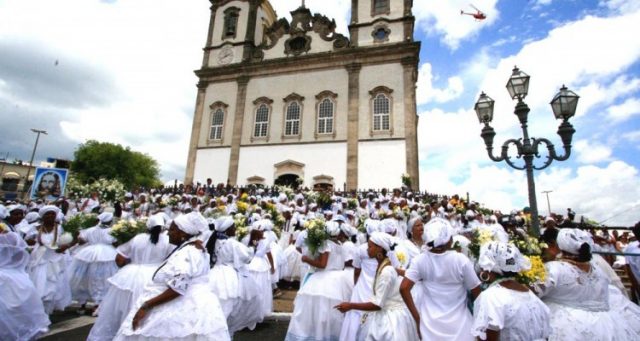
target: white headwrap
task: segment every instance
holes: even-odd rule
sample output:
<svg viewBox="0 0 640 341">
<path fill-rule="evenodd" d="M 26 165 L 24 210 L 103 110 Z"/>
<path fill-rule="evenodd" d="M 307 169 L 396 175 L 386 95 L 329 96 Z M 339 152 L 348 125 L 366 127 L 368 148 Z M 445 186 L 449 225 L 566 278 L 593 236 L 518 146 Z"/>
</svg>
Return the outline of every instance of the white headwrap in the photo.
<svg viewBox="0 0 640 341">
<path fill-rule="evenodd" d="M 593 240 L 591 236 L 588 232 L 582 230 L 576 229 L 570 229 L 564 228 L 559 231 L 557 238 L 557 242 L 558 246 L 562 251 L 567 252 L 571 254 L 578 255 L 582 244 L 586 243 L 592 247 L 593 247 Z"/>
<path fill-rule="evenodd" d="M 518 273 L 524 270 L 528 270 L 532 267 L 530 261 L 521 254 L 518 248 L 513 245 L 496 241 L 492 241 L 482 246 L 480 252 L 478 263 L 479 266 L 482 270 L 489 271 L 499 274 L 506 272 Z"/>
<path fill-rule="evenodd" d="M 6 208 L 6 211 L 10 214 L 12 211 L 17 210 L 22 210 L 24 212 L 26 211 L 26 207 L 22 205 L 20 205 L 14 204 L 16 205 L 11 205 Z"/>
<path fill-rule="evenodd" d="M 40 217 L 43 217 L 46 213 L 50 212 L 54 212 L 56 216 L 57 216 L 60 211 L 61 210 L 57 207 L 52 205 L 46 205 L 41 208 L 40 209 L 38 213 L 39 213 Z"/>
<path fill-rule="evenodd" d="M 408 231 L 411 232 L 411 231 L 418 220 L 420 220 L 422 219 L 418 216 L 414 216 L 408 221 L 407 225 Z"/>
<path fill-rule="evenodd" d="M 179 229 L 188 234 L 194 236 L 199 234 L 204 231 L 208 230 L 208 225 L 206 219 L 198 212 L 190 212 L 190 213 L 178 216 L 174 220 L 174 222 Z"/>
<path fill-rule="evenodd" d="M 4 205 L 0 205 L 0 219 L 4 219 L 8 216 L 8 212 L 5 206 Z"/>
<path fill-rule="evenodd" d="M 366 219 L 364 223 L 365 228 L 367 233 L 367 235 L 371 236 L 374 232 L 379 232 L 381 231 L 380 226 L 380 221 L 378 220 L 370 219 Z"/>
<path fill-rule="evenodd" d="M 164 226 L 165 224 L 165 222 L 163 217 L 161 214 L 157 214 L 149 217 L 149 218 L 147 221 L 147 228 L 150 229 L 154 228 L 156 226 Z"/>
<path fill-rule="evenodd" d="M 424 229 L 423 240 L 427 243 L 433 243 L 433 247 L 436 247 L 446 245 L 452 237 L 452 228 L 449 222 L 443 219 L 439 218 L 433 218 L 425 225 Z"/>
<path fill-rule="evenodd" d="M 215 226 L 215 230 L 218 232 L 224 232 L 230 228 L 232 226 L 233 226 L 234 222 L 233 218 L 230 216 L 223 216 L 217 219 L 216 218 Z"/>
<path fill-rule="evenodd" d="M 260 231 L 264 231 L 264 228 L 261 222 L 262 222 L 262 220 L 258 220 L 258 221 L 253 222 L 251 226 L 251 231 L 255 230 Z"/>
<path fill-rule="evenodd" d="M 326 223 L 326 230 L 329 235 L 329 236 L 334 237 L 338 236 L 341 230 L 337 222 L 331 221 L 330 221 Z"/>
<path fill-rule="evenodd" d="M 370 236 L 369 240 L 375 244 L 381 247 L 386 251 L 389 252 L 393 248 L 395 248 L 396 242 L 395 243 L 395 238 L 391 236 L 386 233 L 380 232 L 375 232 Z"/>
<path fill-rule="evenodd" d="M 38 213 L 36 212 L 30 212 L 26 214 L 25 219 L 29 224 L 31 224 L 37 221 L 40 217 Z"/>
<path fill-rule="evenodd" d="M 97 217 L 100 222 L 104 224 L 111 222 L 113 219 L 113 213 L 107 212 L 103 212 Z"/>
<path fill-rule="evenodd" d="M 388 218 L 381 221 L 381 230 L 389 234 L 394 234 L 397 232 L 398 226 L 396 219 Z"/>
<path fill-rule="evenodd" d="M 339 226 L 341 230 L 347 237 L 351 237 L 357 234 L 357 229 L 356 229 L 350 225 L 345 223 L 341 224 L 339 224 Z"/>
</svg>

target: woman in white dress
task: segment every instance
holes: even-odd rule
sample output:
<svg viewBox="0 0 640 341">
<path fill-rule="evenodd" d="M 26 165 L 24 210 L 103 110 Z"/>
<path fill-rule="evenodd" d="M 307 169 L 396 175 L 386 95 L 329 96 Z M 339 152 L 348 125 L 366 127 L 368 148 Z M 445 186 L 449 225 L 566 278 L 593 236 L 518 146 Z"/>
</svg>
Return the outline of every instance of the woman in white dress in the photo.
<svg viewBox="0 0 640 341">
<path fill-rule="evenodd" d="M 255 308 L 255 302 L 258 298 L 258 288 L 246 268 L 253 258 L 253 250 L 235 239 L 236 228 L 232 217 L 226 216 L 217 219 L 215 223 L 215 233 L 209 238 L 206 246 L 214 265 L 209 274 L 209 286 L 213 293 L 218 297 L 227 321 L 231 337 L 235 332 L 245 328 L 254 329 L 257 322 L 263 320 L 259 310 Z"/>
<path fill-rule="evenodd" d="M 433 217 L 425 227 L 424 239 L 429 249 L 413 260 L 410 267 L 406 272 L 400 289 L 402 296 L 417 324 L 422 338 L 426 340 L 474 340 L 471 330 L 473 319 L 467 307 L 467 292 L 471 291 L 475 298 L 480 294 L 480 281 L 475 273 L 473 264 L 467 257 L 451 249 L 452 241 L 452 229 L 448 221 Z M 411 292 L 414 284 L 421 285 L 424 291 L 423 299 L 416 308 Z"/>
<path fill-rule="evenodd" d="M 208 286 L 209 256 L 196 237 L 208 228 L 206 220 L 197 211 L 177 217 L 173 222 L 169 230 L 169 241 L 177 247 L 155 271 L 151 280 L 124 321 L 114 340 L 230 340 L 225 317 L 219 302 Z"/>
<path fill-rule="evenodd" d="M 368 253 L 369 257 L 376 259 L 378 265 L 374 279 L 372 296 L 365 302 L 344 302 L 334 307 L 343 313 L 353 310 L 359 310 L 365 312 L 362 318 L 363 322 L 357 335 L 357 339 L 368 341 L 396 340 L 411 341 L 419 339 L 415 322 L 402 300 L 399 290 L 402 278 L 397 273 L 386 254 L 394 250 L 396 243 L 394 238 L 383 232 L 375 232 L 368 241 Z"/>
<path fill-rule="evenodd" d="M 559 260 L 547 262 L 545 266 L 547 273 L 547 277 L 544 284 L 538 287 L 539 295 L 551 310 L 551 326 L 553 331 L 548 340 L 640 340 L 640 326 L 638 313 L 631 310 L 624 310 L 611 306 L 609 295 L 609 279 L 603 271 L 593 263 L 591 253 L 592 236 L 584 231 L 576 229 L 561 229 L 558 234 L 557 245 L 562 252 L 562 256 Z"/>
<path fill-rule="evenodd" d="M 340 233 L 340 228 L 335 224 L 327 224 L 327 232 L 330 237 L 319 249 L 317 259 L 303 255 L 301 260 L 315 268 L 309 273 L 297 294 L 294 303 L 294 309 L 285 340 L 293 341 L 304 340 L 339 340 L 344 314 L 332 308 L 340 303 L 348 300 L 351 295 L 352 281 L 346 279 L 343 273 L 344 265 L 344 256 L 340 245 L 335 241 Z"/>
<path fill-rule="evenodd" d="M 34 284 L 39 295 L 42 300 L 47 314 L 51 314 L 55 310 L 64 310 L 71 302 L 71 289 L 69 285 L 69 280 L 66 251 L 69 246 L 60 246 L 59 240 L 64 232 L 61 226 L 55 221 L 60 209 L 52 205 L 48 205 L 41 208 L 39 212 L 42 222 L 38 229 L 38 232 L 35 238 L 36 242 L 33 249 L 28 267 L 29 276 Z"/>
<path fill-rule="evenodd" d="M 254 308 L 259 313 L 257 323 L 263 322 L 264 317 L 271 315 L 273 311 L 273 294 L 271 280 L 271 275 L 275 273 L 275 269 L 272 256 L 270 250 L 270 242 L 264 238 L 264 227 L 272 222 L 263 219 L 254 222 L 248 235 L 243 238 L 242 242 L 244 245 L 254 249 L 254 256 L 251 261 L 246 267 L 255 284 L 258 292 L 258 298 L 255 302 Z"/>
<path fill-rule="evenodd" d="M 106 212 L 98 215 L 99 225 L 86 229 L 81 231 L 78 237 L 78 243 L 85 246 L 73 256 L 73 261 L 69 271 L 71 278 L 70 284 L 72 292 L 73 299 L 77 301 L 83 306 L 90 300 L 97 304 L 101 303 L 102 299 L 107 292 L 109 285 L 108 279 L 115 274 L 118 270 L 115 259 L 117 253 L 115 248 L 112 244 L 117 240 L 110 234 L 111 229 L 110 227 L 113 220 L 113 214 Z"/>
<path fill-rule="evenodd" d="M 480 294 L 474 303 L 474 321 L 472 329 L 472 334 L 481 340 L 546 340 L 549 336 L 551 331 L 550 320 L 550 312 L 546 305 L 526 286 L 519 283 L 514 279 L 517 273 L 530 269 L 531 265 L 528 259 L 524 258 L 516 246 L 495 241 L 483 245 L 480 251 L 478 264 L 482 271 L 480 277 L 491 285 Z"/>
<path fill-rule="evenodd" d="M 27 246 L 18 233 L 5 231 L 0 227 L 0 289 L 0 340 L 12 340 L 23 341 L 32 340 L 47 332 L 50 322 L 39 295 L 25 270 L 29 260 L 29 255 L 26 250 Z"/>
<path fill-rule="evenodd" d="M 143 291 L 145 285 L 150 282 L 154 272 L 176 246 L 169 243 L 169 237 L 161 231 L 165 223 L 161 214 L 150 217 L 147 222 L 148 232 L 137 236 L 117 248 L 116 262 L 119 266 L 123 266 L 115 275 L 108 279 L 110 285 L 100 308 L 100 313 L 87 339 L 93 341 L 108 341 L 113 339 L 125 318 Z"/>
<path fill-rule="evenodd" d="M 376 259 L 369 256 L 368 249 L 368 242 L 358 246 L 357 251 L 354 255 L 353 263 L 354 269 L 354 280 L 355 284 L 349 302 L 368 302 L 373 295 L 373 291 L 372 287 L 378 264 Z M 358 310 L 350 310 L 345 313 L 345 317 L 341 329 L 340 340 L 355 340 L 361 323 L 362 311 Z M 367 219 L 365 222 L 367 240 L 375 232 L 379 232 L 379 220 Z"/>
</svg>

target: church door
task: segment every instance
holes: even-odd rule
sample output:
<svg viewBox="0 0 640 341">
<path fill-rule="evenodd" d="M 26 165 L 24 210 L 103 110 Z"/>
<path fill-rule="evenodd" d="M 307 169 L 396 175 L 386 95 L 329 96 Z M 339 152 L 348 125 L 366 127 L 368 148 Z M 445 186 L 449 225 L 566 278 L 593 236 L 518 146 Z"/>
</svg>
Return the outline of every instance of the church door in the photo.
<svg viewBox="0 0 640 341">
<path fill-rule="evenodd" d="M 283 186 L 287 186 L 292 188 L 296 190 L 299 184 L 298 179 L 300 179 L 298 175 L 292 174 L 284 174 L 280 176 L 275 180 L 275 185 Z"/>
</svg>

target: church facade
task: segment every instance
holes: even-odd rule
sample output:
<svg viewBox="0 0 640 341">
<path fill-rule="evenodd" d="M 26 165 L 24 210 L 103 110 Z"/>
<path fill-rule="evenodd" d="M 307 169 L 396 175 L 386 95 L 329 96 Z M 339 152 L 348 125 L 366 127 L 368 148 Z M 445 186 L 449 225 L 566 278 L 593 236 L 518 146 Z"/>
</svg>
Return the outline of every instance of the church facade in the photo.
<svg viewBox="0 0 640 341">
<path fill-rule="evenodd" d="M 268 0 L 211 0 L 211 17 L 202 66 L 195 74 L 199 77 L 198 90 L 190 143 L 185 183 L 203 182 L 210 177 L 214 182 L 235 185 L 287 183 L 294 181 L 307 187 L 330 186 L 349 190 L 400 186 L 402 173 L 411 176 L 412 188 L 419 188 L 416 97 L 417 72 L 420 43 L 413 40 L 414 20 L 412 13 L 412 0 L 353 0 L 348 38 L 335 32 L 335 21 L 309 10 L 303 5 L 291 12 L 292 20 L 278 18 Z"/>
</svg>

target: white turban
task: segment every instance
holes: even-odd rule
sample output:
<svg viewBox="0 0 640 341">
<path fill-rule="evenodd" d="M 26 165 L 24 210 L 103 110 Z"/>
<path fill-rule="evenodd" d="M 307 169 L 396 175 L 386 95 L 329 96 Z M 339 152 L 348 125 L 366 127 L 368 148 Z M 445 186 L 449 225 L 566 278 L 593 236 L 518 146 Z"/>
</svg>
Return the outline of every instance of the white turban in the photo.
<svg viewBox="0 0 640 341">
<path fill-rule="evenodd" d="M 100 222 L 104 224 L 111 222 L 113 219 L 113 213 L 107 212 L 103 212 L 97 217 Z"/>
<path fill-rule="evenodd" d="M 233 226 L 234 222 L 233 218 L 230 216 L 223 216 L 215 220 L 215 230 L 218 232 L 224 232 Z"/>
<path fill-rule="evenodd" d="M 26 207 L 22 205 L 17 205 L 17 204 L 15 205 L 11 205 L 7 207 L 6 211 L 10 214 L 12 211 L 17 210 L 22 210 L 23 212 L 26 211 Z"/>
<path fill-rule="evenodd" d="M 43 217 L 46 213 L 50 212 L 54 212 L 56 216 L 57 216 L 60 211 L 61 210 L 57 207 L 52 205 L 46 205 L 41 208 L 40 209 L 38 213 L 39 213 L 40 217 Z"/>
<path fill-rule="evenodd" d="M 280 193 L 278 197 L 278 201 L 281 202 L 286 201 L 287 199 L 287 198 L 286 194 L 282 193 Z"/>
<path fill-rule="evenodd" d="M 380 232 L 375 232 L 370 236 L 369 240 L 375 244 L 381 247 L 386 251 L 388 252 L 395 248 L 396 242 L 395 243 L 395 238 L 391 236 L 386 233 Z"/>
<path fill-rule="evenodd" d="M 528 270 L 532 267 L 530 261 L 523 256 L 518 249 L 518 248 L 513 245 L 496 241 L 489 242 L 481 247 L 478 264 L 482 270 L 489 271 L 499 274 L 506 272 L 518 273 L 524 270 Z"/>
<path fill-rule="evenodd" d="M 181 215 L 175 218 L 174 222 L 179 229 L 188 234 L 194 236 L 199 234 L 204 231 L 208 230 L 208 225 L 206 219 L 198 212 L 192 212 L 187 214 Z"/>
<path fill-rule="evenodd" d="M 593 241 L 592 237 L 589 233 L 582 230 L 576 229 L 570 229 L 564 228 L 559 231 L 557 238 L 557 242 L 558 246 L 562 251 L 567 252 L 571 254 L 578 255 L 582 244 L 586 243 L 592 247 Z"/>
<path fill-rule="evenodd" d="M 338 236 L 341 230 L 337 222 L 331 221 L 330 221 L 326 223 L 326 230 L 329 235 L 329 236 L 334 237 Z"/>
<path fill-rule="evenodd" d="M 165 224 L 164 218 L 163 218 L 161 214 L 157 214 L 149 217 L 149 218 L 147 221 L 147 228 L 150 229 L 154 228 L 156 226 L 164 226 Z"/>
<path fill-rule="evenodd" d="M 357 234 L 357 229 L 356 229 L 350 225 L 345 223 L 341 224 L 339 226 L 341 230 L 347 237 L 351 237 Z"/>
<path fill-rule="evenodd" d="M 380 221 L 378 220 L 370 219 L 366 219 L 364 223 L 367 235 L 371 236 L 374 232 L 380 232 Z"/>
<path fill-rule="evenodd" d="M 418 216 L 414 216 L 408 221 L 407 226 L 408 230 L 411 231 L 418 220 L 420 220 L 422 219 Z"/>
<path fill-rule="evenodd" d="M 397 232 L 398 226 L 398 225 L 395 219 L 388 218 L 381 221 L 381 230 L 386 233 L 390 234 L 394 234 Z"/>
<path fill-rule="evenodd" d="M 4 219 L 8 216 L 8 212 L 5 206 L 4 205 L 0 205 L 0 219 Z"/>
<path fill-rule="evenodd" d="M 264 231 L 264 228 L 261 222 L 263 221 L 261 220 L 259 220 L 252 223 L 251 227 L 251 231 L 255 230 L 260 231 Z"/>
<path fill-rule="evenodd" d="M 451 226 L 449 222 L 443 219 L 439 218 L 433 218 L 425 225 L 424 229 L 423 240 L 428 244 L 433 242 L 433 247 L 437 247 L 445 245 L 451 240 L 452 236 L 452 230 Z"/>
<path fill-rule="evenodd" d="M 37 221 L 40 217 L 38 213 L 36 212 L 30 212 L 26 214 L 25 219 L 29 224 L 31 224 Z"/>
</svg>

